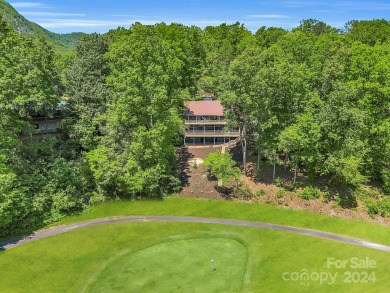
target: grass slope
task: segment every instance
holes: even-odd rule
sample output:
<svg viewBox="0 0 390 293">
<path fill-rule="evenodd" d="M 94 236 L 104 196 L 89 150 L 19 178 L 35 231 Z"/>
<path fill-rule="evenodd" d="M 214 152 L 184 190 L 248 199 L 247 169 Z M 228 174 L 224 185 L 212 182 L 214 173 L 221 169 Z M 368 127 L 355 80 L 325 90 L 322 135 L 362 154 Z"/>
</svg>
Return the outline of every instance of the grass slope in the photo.
<svg viewBox="0 0 390 293">
<path fill-rule="evenodd" d="M 311 212 L 295 210 L 263 204 L 254 204 L 226 201 L 194 199 L 169 198 L 162 201 L 120 201 L 104 203 L 95 207 L 89 212 L 79 216 L 69 217 L 63 220 L 58 224 L 68 224 L 98 218 L 102 218 L 114 216 L 147 215 L 199 216 L 256 221 L 261 221 L 265 222 L 319 230 L 369 240 L 380 243 L 390 245 L 390 230 L 388 226 L 367 222 L 337 218 L 316 214 Z"/>
<path fill-rule="evenodd" d="M 212 292 L 221 288 L 223 292 L 388 292 L 390 263 L 388 253 L 341 243 L 278 231 L 272 231 L 252 228 L 190 223 L 137 223 L 127 224 L 122 223 L 85 228 L 43 239 L 0 253 L 0 283 L 2 292 L 83 292 L 87 291 L 158 292 L 192 292 L 197 288 L 204 292 Z M 285 273 L 301 272 L 306 269 L 310 274 L 318 272 L 337 274 L 335 283 L 331 285 L 329 279 L 321 283 L 317 280 L 310 280 L 303 285 L 298 281 L 283 279 Z M 353 256 L 363 260 L 367 257 L 375 262 L 375 267 L 371 269 L 352 269 L 349 264 L 344 270 L 326 266 L 328 257 L 349 261 Z M 345 275 L 349 272 L 356 272 L 359 276 L 365 272 L 375 273 L 375 280 L 368 282 L 347 283 Z M 216 259 L 216 274 L 210 272 L 210 256 Z M 194 290 L 187 290 L 189 285 Z M 229 279 L 227 285 L 222 283 Z"/>
</svg>

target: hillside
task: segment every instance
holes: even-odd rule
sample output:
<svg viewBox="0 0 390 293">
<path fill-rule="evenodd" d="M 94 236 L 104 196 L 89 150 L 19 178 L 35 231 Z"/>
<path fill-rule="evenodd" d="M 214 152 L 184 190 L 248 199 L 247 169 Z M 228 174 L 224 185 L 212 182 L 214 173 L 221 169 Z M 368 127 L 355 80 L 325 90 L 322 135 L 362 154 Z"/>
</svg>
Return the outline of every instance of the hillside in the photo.
<svg viewBox="0 0 390 293">
<path fill-rule="evenodd" d="M 65 53 L 70 51 L 74 48 L 77 41 L 80 40 L 84 33 L 79 33 L 59 34 L 51 32 L 47 30 L 35 23 L 29 21 L 15 10 L 11 5 L 3 0 L 0 0 L 0 14 L 6 22 L 10 25 L 16 30 L 24 35 L 34 38 L 40 35 L 45 37 L 48 41 L 52 43 L 56 52 L 61 53 Z"/>
</svg>

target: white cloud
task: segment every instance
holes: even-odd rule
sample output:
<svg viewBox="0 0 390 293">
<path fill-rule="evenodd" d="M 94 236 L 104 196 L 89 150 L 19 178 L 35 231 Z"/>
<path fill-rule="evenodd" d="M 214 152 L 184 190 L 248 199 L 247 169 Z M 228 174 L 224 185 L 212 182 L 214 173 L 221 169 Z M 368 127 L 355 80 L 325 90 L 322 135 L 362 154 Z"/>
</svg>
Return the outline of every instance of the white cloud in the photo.
<svg viewBox="0 0 390 293">
<path fill-rule="evenodd" d="M 336 7 L 349 9 L 354 10 L 389 10 L 390 8 L 390 4 L 385 2 L 377 1 L 339 1 L 341 2 L 337 2 L 333 5 Z"/>
<path fill-rule="evenodd" d="M 41 3 L 37 2 L 14 2 L 9 4 L 16 8 L 30 8 L 43 7 L 45 6 Z"/>
<path fill-rule="evenodd" d="M 36 22 L 40 25 L 45 28 L 89 28 L 110 27 L 129 26 L 133 23 L 138 21 L 144 24 L 154 24 L 160 21 L 155 20 L 116 20 L 112 21 L 100 20 L 94 20 L 72 19 L 46 19 Z"/>
<path fill-rule="evenodd" d="M 217 26 L 223 23 L 228 23 L 226 24 L 234 23 L 238 20 L 233 21 L 221 20 L 181 20 L 177 20 L 175 21 L 171 21 L 177 23 L 182 23 L 186 25 L 193 25 L 201 27 L 210 26 Z"/>
<path fill-rule="evenodd" d="M 279 4 L 283 7 L 290 8 L 307 8 L 320 7 L 344 9 L 353 10 L 390 10 L 390 4 L 386 1 L 357 1 L 353 0 L 337 1 L 330 1 L 326 2 L 322 1 L 315 1 L 311 0 L 307 1 L 298 1 L 293 0 L 289 1 L 283 1 Z"/>
<path fill-rule="evenodd" d="M 286 15 L 274 14 L 256 14 L 254 15 L 247 15 L 248 18 L 254 18 L 271 19 L 277 19 L 284 18 L 288 18 L 290 17 Z"/>
<path fill-rule="evenodd" d="M 304 7 L 311 6 L 322 5 L 320 4 L 325 2 L 317 1 L 283 1 L 285 2 L 281 2 L 281 6 L 290 8 L 297 7 Z M 326 3 L 325 4 L 326 6 Z"/>
<path fill-rule="evenodd" d="M 22 11 L 19 13 L 25 16 L 30 16 L 43 17 L 47 17 L 64 16 L 86 16 L 86 14 L 72 13 L 66 13 L 48 12 L 41 12 L 25 11 L 27 12 Z"/>
</svg>

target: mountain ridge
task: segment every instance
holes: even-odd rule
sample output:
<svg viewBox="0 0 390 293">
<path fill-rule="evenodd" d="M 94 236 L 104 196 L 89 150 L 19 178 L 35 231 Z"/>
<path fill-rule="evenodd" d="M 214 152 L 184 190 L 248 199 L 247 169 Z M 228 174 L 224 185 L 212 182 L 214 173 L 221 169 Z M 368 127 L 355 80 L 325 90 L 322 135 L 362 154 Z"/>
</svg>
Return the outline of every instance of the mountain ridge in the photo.
<svg viewBox="0 0 390 293">
<path fill-rule="evenodd" d="M 12 28 L 16 30 L 20 33 L 29 37 L 34 38 L 41 36 L 45 37 L 53 46 L 54 50 L 58 53 L 67 53 L 73 51 L 77 42 L 86 34 L 81 32 L 76 32 L 65 34 L 60 34 L 52 32 L 46 29 L 35 23 L 28 20 L 23 16 L 10 4 L 3 0 L 0 0 L 0 15 Z"/>
</svg>

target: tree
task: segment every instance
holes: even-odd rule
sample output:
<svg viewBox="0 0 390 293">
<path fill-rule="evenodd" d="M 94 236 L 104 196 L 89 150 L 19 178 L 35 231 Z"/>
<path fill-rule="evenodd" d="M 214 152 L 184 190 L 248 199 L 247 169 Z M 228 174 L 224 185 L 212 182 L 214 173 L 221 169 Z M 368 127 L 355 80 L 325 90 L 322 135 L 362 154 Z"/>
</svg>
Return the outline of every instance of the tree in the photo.
<svg viewBox="0 0 390 293">
<path fill-rule="evenodd" d="M 251 32 L 245 28 L 243 24 L 237 22 L 228 26 L 225 22 L 218 27 L 207 26 L 204 30 L 202 41 L 202 45 L 206 53 L 205 64 L 205 69 L 202 75 L 203 78 L 207 78 L 208 85 L 213 91 L 215 95 L 224 92 L 225 81 L 229 68 L 230 63 L 245 50 L 248 46 L 253 46 L 256 41 Z M 206 90 L 201 88 L 202 91 Z"/>
<path fill-rule="evenodd" d="M 315 35 L 316 36 L 318 36 L 325 33 L 338 33 L 338 30 L 332 27 L 321 21 L 314 19 L 306 19 L 301 21 L 299 26 L 292 31 L 297 30 L 298 30 L 302 31 L 306 33 L 311 33 Z"/>
<path fill-rule="evenodd" d="M 270 27 L 266 28 L 265 25 L 258 30 L 256 31 L 255 35 L 257 42 L 258 45 L 263 48 L 268 48 L 270 47 L 278 41 L 281 37 L 285 36 L 285 35 L 289 32 L 281 28 L 274 27 Z"/>
<path fill-rule="evenodd" d="M 243 166 L 244 174 L 246 174 L 247 150 L 248 142 L 250 140 L 257 122 L 254 110 L 258 108 L 255 101 L 256 95 L 253 90 L 253 76 L 256 75 L 260 62 L 259 58 L 260 54 L 260 50 L 256 48 L 248 48 L 235 60 L 230 64 L 225 93 L 221 95 L 221 102 L 225 109 L 227 118 L 229 122 L 229 127 L 235 127 L 239 129 L 239 135 L 243 158 Z"/>
<path fill-rule="evenodd" d="M 136 23 L 126 34 L 121 30 L 120 35 L 113 37 L 113 42 L 106 56 L 111 72 L 107 78 L 108 84 L 113 90 L 110 101 L 110 105 L 104 116 L 105 126 L 98 146 L 86 155 L 99 190 L 105 195 L 110 196 L 114 195 L 133 197 L 163 197 L 176 190 L 178 185 L 177 168 L 174 145 L 175 138 L 184 130 L 179 114 L 184 107 L 182 98 L 180 94 L 183 87 L 181 74 L 183 70 L 184 64 L 170 43 L 160 37 L 153 26 L 143 26 Z"/>
<path fill-rule="evenodd" d="M 65 72 L 66 91 L 69 98 L 67 107 L 69 112 L 69 116 L 73 120 L 70 124 L 70 135 L 78 139 L 82 147 L 87 150 L 94 148 L 97 144 L 98 137 L 102 131 L 102 115 L 105 113 L 108 101 L 109 91 L 106 81 L 108 73 L 108 67 L 107 62 L 104 58 L 104 54 L 108 51 L 108 39 L 104 36 L 97 34 L 92 34 L 83 37 L 76 47 L 76 54 L 69 68 Z"/>
<path fill-rule="evenodd" d="M 358 41 L 369 46 L 373 46 L 377 43 L 382 44 L 389 42 L 390 38 L 390 21 L 383 19 L 378 19 L 374 20 L 354 21 L 347 23 L 347 32 L 346 37 L 354 41 Z"/>
<path fill-rule="evenodd" d="M 301 161 L 307 166 L 309 166 L 309 178 L 313 181 L 315 172 L 316 164 L 321 158 L 318 153 L 319 149 L 319 144 L 321 137 L 321 132 L 319 126 L 314 119 L 313 115 L 309 114 L 306 114 L 299 116 L 296 123 L 289 126 L 282 131 L 279 137 L 279 148 L 287 154 L 291 154 L 294 162 L 294 183 L 296 182 L 297 170 Z"/>
<path fill-rule="evenodd" d="M 232 158 L 230 154 L 224 153 L 226 154 L 216 153 L 211 153 L 204 159 L 204 165 L 210 168 L 210 174 L 214 176 L 219 180 L 221 180 L 222 184 L 225 185 L 229 183 L 232 178 L 237 181 L 239 180 L 240 176 L 240 171 L 238 167 L 233 167 L 235 166 L 235 162 Z"/>
</svg>

